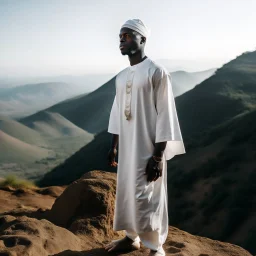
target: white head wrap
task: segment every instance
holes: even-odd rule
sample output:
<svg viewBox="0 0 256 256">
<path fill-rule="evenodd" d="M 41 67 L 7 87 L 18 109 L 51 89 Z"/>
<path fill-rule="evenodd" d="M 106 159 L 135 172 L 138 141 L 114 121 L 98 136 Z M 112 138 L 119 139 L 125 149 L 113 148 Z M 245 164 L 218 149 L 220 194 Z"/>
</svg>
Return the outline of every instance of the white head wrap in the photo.
<svg viewBox="0 0 256 256">
<path fill-rule="evenodd" d="M 150 36 L 151 32 L 151 30 L 139 19 L 130 19 L 128 20 L 123 24 L 121 28 L 126 27 L 136 31 L 146 38 Z"/>
</svg>

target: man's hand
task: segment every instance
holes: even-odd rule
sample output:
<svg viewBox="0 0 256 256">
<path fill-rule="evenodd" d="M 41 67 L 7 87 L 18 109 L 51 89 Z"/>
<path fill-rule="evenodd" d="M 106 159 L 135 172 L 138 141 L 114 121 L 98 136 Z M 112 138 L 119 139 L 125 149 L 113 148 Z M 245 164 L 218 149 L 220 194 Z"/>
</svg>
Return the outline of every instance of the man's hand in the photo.
<svg viewBox="0 0 256 256">
<path fill-rule="evenodd" d="M 117 167 L 118 163 L 115 161 L 115 157 L 117 153 L 117 149 L 115 148 L 111 148 L 108 153 L 108 165 L 113 167 Z"/>
<path fill-rule="evenodd" d="M 151 157 L 148 162 L 146 168 L 145 173 L 143 174 L 147 175 L 147 181 L 150 182 L 155 181 L 160 177 L 162 176 L 163 162 L 164 161 L 158 162 L 157 162 Z"/>
</svg>

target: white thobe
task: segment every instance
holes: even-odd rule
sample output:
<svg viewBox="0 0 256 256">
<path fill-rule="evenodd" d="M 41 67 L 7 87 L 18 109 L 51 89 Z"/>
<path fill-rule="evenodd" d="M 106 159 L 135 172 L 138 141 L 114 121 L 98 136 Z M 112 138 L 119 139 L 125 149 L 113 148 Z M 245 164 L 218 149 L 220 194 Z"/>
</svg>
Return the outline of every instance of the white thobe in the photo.
<svg viewBox="0 0 256 256">
<path fill-rule="evenodd" d="M 176 155 L 185 153 L 185 150 L 179 124 L 171 83 L 171 78 L 169 73 L 164 67 L 159 65 L 148 57 L 136 65 L 130 66 L 120 71 L 116 77 L 116 93 L 109 118 L 108 133 L 119 134 L 118 155 L 117 180 L 116 196 L 114 216 L 113 230 L 130 230 L 139 234 L 155 231 L 159 233 L 162 243 L 165 243 L 168 231 L 167 161 Z M 162 176 L 155 181 L 149 183 L 145 174 L 146 166 L 153 153 L 155 143 L 167 141 L 163 157 L 163 167 Z"/>
</svg>

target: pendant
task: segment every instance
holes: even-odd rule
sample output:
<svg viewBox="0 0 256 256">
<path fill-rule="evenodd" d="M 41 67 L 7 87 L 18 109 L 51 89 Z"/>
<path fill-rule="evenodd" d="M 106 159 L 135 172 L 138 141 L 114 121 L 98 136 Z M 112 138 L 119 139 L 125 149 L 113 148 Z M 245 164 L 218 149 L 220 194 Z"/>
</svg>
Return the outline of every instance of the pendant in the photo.
<svg viewBox="0 0 256 256">
<path fill-rule="evenodd" d="M 131 119 L 131 115 L 127 116 L 126 115 L 126 120 L 130 120 Z"/>
</svg>

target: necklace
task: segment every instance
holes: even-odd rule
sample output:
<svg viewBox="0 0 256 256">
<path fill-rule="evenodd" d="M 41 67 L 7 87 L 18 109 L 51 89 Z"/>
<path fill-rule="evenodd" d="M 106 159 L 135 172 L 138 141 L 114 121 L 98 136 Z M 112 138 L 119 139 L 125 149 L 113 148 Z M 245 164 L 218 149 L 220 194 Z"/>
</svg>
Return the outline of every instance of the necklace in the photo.
<svg viewBox="0 0 256 256">
<path fill-rule="evenodd" d="M 133 69 L 129 69 L 128 73 L 127 71 L 126 89 L 126 94 L 125 107 L 125 111 L 124 111 L 126 118 L 126 120 L 130 120 L 131 118 L 131 104 L 132 88 L 133 80 L 135 72 L 136 67 L 131 68 Z"/>
</svg>

